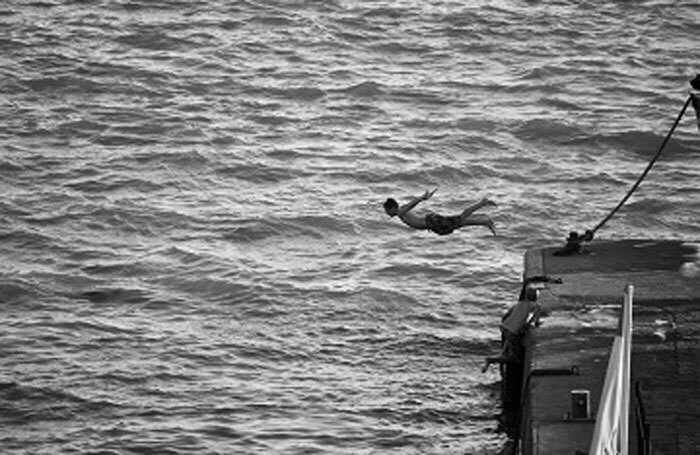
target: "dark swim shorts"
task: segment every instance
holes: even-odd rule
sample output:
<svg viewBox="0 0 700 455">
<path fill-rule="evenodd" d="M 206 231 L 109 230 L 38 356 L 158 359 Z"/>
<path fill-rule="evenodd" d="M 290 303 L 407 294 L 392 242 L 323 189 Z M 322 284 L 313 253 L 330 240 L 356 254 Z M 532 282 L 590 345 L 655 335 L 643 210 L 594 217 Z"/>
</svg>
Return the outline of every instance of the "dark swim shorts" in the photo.
<svg viewBox="0 0 700 455">
<path fill-rule="evenodd" d="M 440 235 L 446 235 L 461 227 L 461 218 L 459 215 L 451 216 L 444 216 L 433 213 L 426 215 L 425 221 L 429 230 Z"/>
</svg>

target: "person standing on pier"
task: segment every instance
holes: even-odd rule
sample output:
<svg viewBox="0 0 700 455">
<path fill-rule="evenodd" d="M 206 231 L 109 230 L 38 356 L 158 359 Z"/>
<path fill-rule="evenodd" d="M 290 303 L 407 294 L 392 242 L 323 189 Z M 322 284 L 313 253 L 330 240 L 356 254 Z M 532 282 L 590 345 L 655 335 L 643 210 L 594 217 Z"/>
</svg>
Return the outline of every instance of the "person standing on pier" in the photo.
<svg viewBox="0 0 700 455">
<path fill-rule="evenodd" d="M 388 198 L 383 206 L 386 213 L 391 217 L 397 216 L 407 225 L 415 229 L 422 230 L 429 230 L 439 235 L 446 235 L 450 234 L 454 231 L 465 226 L 484 226 L 490 229 L 494 236 L 496 233 L 495 222 L 489 217 L 472 214 L 483 207 L 496 206 L 494 202 L 486 198 L 468 207 L 459 214 L 447 216 L 431 212 L 421 216 L 417 215 L 412 211 L 419 203 L 428 199 L 437 191 L 437 188 L 431 191 L 427 191 L 421 196 L 415 197 L 409 202 L 401 206 L 394 198 Z"/>
</svg>

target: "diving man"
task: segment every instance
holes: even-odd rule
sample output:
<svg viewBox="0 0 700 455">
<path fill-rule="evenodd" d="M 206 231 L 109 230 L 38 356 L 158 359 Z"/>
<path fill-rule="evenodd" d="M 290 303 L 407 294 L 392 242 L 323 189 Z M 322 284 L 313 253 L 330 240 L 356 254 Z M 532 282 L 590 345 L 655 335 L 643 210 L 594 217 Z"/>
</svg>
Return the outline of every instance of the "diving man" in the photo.
<svg viewBox="0 0 700 455">
<path fill-rule="evenodd" d="M 426 191 L 422 196 L 416 197 L 406 204 L 400 206 L 395 199 L 391 198 L 387 199 L 383 206 L 386 213 L 391 217 L 397 216 L 407 225 L 415 229 L 423 230 L 427 229 L 439 235 L 445 235 L 450 234 L 455 230 L 465 226 L 485 226 L 489 228 L 494 235 L 496 235 L 495 224 L 492 219 L 481 215 L 473 215 L 474 212 L 484 207 L 491 206 L 496 206 L 495 202 L 485 198 L 473 205 L 468 207 L 458 215 L 445 216 L 432 212 L 420 216 L 411 211 L 420 203 L 428 199 L 437 191 L 437 188 L 431 191 Z"/>
</svg>

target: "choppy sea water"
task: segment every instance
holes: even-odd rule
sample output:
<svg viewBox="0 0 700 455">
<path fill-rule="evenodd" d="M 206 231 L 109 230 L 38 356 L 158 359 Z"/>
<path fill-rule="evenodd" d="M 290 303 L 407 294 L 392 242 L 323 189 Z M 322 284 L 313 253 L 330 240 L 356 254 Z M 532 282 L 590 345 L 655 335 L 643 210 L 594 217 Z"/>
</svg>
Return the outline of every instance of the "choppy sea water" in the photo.
<svg viewBox="0 0 700 455">
<path fill-rule="evenodd" d="M 524 250 L 563 241 L 569 231 L 591 228 L 619 201 L 655 153 L 687 97 L 688 81 L 699 71 L 700 4 L 694 1 L 313 1 L 8 1 L 0 6 L 0 379 L 0 445 L 6 454 L 102 453 L 217 454 L 242 453 L 497 454 L 506 440 L 498 428 L 498 373 L 480 373 L 481 358 L 498 350 L 498 319 L 518 294 Z M 621 212 L 597 233 L 604 238 L 698 238 L 700 139 L 692 113 L 688 111 L 655 168 Z M 380 205 L 390 195 L 403 202 L 434 186 L 440 189 L 423 208 L 453 213 L 486 195 L 500 205 L 485 212 L 496 220 L 499 236 L 475 226 L 445 237 L 414 231 L 385 216 Z"/>
</svg>

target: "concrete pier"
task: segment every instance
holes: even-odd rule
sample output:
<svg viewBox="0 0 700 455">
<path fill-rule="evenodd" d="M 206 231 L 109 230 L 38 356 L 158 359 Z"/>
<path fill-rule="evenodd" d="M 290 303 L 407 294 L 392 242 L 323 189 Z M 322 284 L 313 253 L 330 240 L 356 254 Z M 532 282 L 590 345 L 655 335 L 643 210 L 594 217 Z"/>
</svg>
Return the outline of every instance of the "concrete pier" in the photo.
<svg viewBox="0 0 700 455">
<path fill-rule="evenodd" d="M 515 413 L 517 447 L 513 453 L 545 455 L 586 454 L 589 449 L 609 355 L 618 325 L 618 317 L 626 284 L 634 285 L 632 365 L 632 387 L 638 384 L 641 401 L 637 401 L 633 389 L 630 414 L 630 454 L 638 454 L 646 435 L 655 455 L 700 454 L 700 276 L 691 276 L 694 269 L 689 263 L 700 263 L 697 246 L 676 241 L 627 240 L 623 241 L 597 241 L 584 245 L 582 253 L 571 256 L 557 256 L 553 254 L 559 247 L 533 249 L 526 253 L 524 279 L 540 290 L 536 301 L 542 313 L 521 338 L 521 363 L 503 366 L 504 382 L 504 411 Z M 642 426 L 640 411 L 645 411 L 647 427 Z"/>
</svg>

